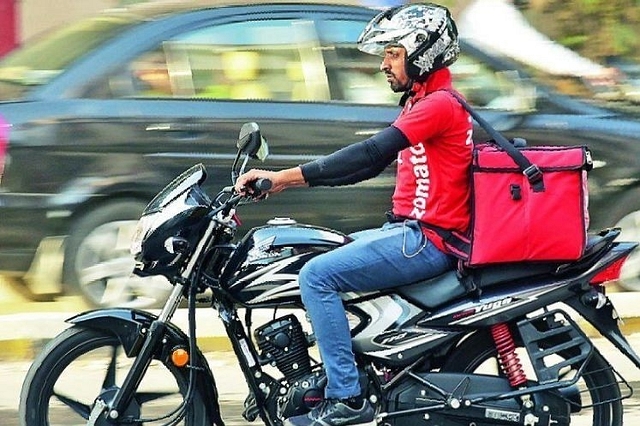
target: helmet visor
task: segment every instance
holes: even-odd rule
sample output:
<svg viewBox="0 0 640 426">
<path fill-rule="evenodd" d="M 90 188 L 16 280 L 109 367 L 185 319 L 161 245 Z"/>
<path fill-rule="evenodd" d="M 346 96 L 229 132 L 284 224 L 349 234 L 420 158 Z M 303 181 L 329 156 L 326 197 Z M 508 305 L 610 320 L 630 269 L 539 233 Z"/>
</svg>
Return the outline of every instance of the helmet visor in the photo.
<svg viewBox="0 0 640 426">
<path fill-rule="evenodd" d="M 358 48 L 361 52 L 379 56 L 384 56 L 385 48 L 391 45 L 403 45 L 399 42 L 405 38 L 408 34 L 412 32 L 412 28 L 400 27 L 396 27 L 393 22 L 389 19 L 390 15 L 390 11 L 386 11 L 379 14 L 370 21 L 360 35 L 357 42 Z"/>
</svg>

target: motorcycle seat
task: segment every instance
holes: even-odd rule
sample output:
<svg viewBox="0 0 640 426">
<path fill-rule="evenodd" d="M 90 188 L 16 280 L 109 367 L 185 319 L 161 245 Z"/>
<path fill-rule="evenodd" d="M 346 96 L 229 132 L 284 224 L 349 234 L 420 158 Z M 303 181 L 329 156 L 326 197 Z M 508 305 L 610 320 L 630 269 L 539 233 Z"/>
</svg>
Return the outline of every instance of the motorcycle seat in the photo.
<svg viewBox="0 0 640 426">
<path fill-rule="evenodd" d="M 397 288 L 397 293 L 406 299 L 420 306 L 428 308 L 434 308 L 456 298 L 466 294 L 466 289 L 458 277 L 457 271 L 451 270 L 432 278 Z"/>
<path fill-rule="evenodd" d="M 554 262 L 499 264 L 482 267 L 468 270 L 468 276 L 461 279 L 468 279 L 472 280 L 476 287 L 480 289 L 492 286 L 516 281 L 528 278 L 546 276 L 556 276 L 574 270 L 584 269 L 585 265 L 589 265 L 594 258 L 611 244 L 614 239 L 619 233 L 619 229 L 613 230 L 604 230 L 597 234 L 588 234 L 584 253 L 581 258 L 573 262 Z"/>
<path fill-rule="evenodd" d="M 495 285 L 508 283 L 528 278 L 558 275 L 574 269 L 580 269 L 581 265 L 586 265 L 601 252 L 609 246 L 619 233 L 619 229 L 606 229 L 597 234 L 589 234 L 584 255 L 577 261 L 570 263 L 564 262 L 499 264 L 466 270 L 469 275 L 462 277 L 456 270 L 448 271 L 435 277 L 398 288 L 397 291 L 400 295 L 418 305 L 430 309 L 435 308 L 449 301 L 465 295 L 468 287 L 461 280 L 470 278 L 479 289 Z"/>
</svg>

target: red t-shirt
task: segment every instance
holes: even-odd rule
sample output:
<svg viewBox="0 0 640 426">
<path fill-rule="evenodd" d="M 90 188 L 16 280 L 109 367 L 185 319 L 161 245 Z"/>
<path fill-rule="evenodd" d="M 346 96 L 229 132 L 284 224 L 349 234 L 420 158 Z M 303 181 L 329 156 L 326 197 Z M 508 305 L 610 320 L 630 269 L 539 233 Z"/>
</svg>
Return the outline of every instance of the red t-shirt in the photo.
<svg viewBox="0 0 640 426">
<path fill-rule="evenodd" d="M 397 163 L 397 177 L 395 191 L 392 197 L 394 214 L 415 219 L 449 230 L 465 232 L 469 226 L 470 214 L 469 198 L 470 194 L 469 174 L 472 157 L 472 118 L 452 95 L 443 89 L 452 90 L 450 70 L 446 68 L 434 72 L 425 82 L 413 84 L 412 90 L 415 94 L 408 99 L 400 115 L 393 124 L 406 136 L 412 146 L 399 153 Z M 433 231 L 425 229 L 425 234 L 439 249 L 444 250 L 441 238 Z"/>
</svg>

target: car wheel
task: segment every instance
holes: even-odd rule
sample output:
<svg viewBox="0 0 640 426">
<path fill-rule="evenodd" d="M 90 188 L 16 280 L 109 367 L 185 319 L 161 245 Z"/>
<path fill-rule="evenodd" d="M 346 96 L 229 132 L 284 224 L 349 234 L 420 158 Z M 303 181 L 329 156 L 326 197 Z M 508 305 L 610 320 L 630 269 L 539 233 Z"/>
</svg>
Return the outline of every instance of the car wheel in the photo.
<svg viewBox="0 0 640 426">
<path fill-rule="evenodd" d="M 65 278 L 92 307 L 126 307 L 145 308 L 161 306 L 171 289 L 166 279 L 159 277 L 141 278 L 133 275 L 134 260 L 129 251 L 130 242 L 138 219 L 145 206 L 141 201 L 116 201 L 104 205 L 85 214 L 76 221 L 68 238 L 65 251 Z"/>
<path fill-rule="evenodd" d="M 621 276 L 618 283 L 623 289 L 631 291 L 640 291 L 640 250 L 637 249 L 632 252 L 623 266 L 621 272 Z M 619 241 L 631 241 L 640 242 L 640 210 L 636 210 L 628 214 L 618 221 L 615 226 L 622 229 L 621 234 L 618 238 Z"/>
</svg>

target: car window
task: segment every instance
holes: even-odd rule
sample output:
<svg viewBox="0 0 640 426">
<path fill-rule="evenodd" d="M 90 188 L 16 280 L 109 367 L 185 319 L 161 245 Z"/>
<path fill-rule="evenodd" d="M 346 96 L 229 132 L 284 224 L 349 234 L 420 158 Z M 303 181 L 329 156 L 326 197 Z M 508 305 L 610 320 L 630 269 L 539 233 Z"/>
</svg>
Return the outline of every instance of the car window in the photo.
<svg viewBox="0 0 640 426">
<path fill-rule="evenodd" d="M 295 101 L 329 101 L 330 94 L 321 51 L 313 22 L 308 20 L 282 20 L 247 21 L 214 26 L 186 33 L 165 42 L 154 50 L 139 56 L 126 67 L 133 80 L 128 92 L 113 90 L 123 85 L 113 83 L 115 75 L 101 85 L 102 89 L 93 91 L 95 97 L 164 97 L 226 99 L 261 99 Z"/>
<path fill-rule="evenodd" d="M 365 23 L 361 21 L 339 20 L 319 21 L 317 26 L 331 89 L 331 100 L 373 104 L 397 104 L 400 95 L 392 93 L 383 73 L 379 70 L 381 58 L 363 53 L 358 50 L 355 42 L 363 28 Z M 465 95 L 472 105 L 482 108 L 511 111 L 524 111 L 532 109 L 535 91 L 523 83 L 516 71 L 496 71 L 474 58 L 463 53 L 451 68 L 456 89 Z"/>
<path fill-rule="evenodd" d="M 480 61 L 469 55 L 462 53 L 456 62 L 450 66 L 455 88 L 463 94 L 471 105 L 481 108 L 519 112 L 532 110 L 535 105 L 535 87 L 524 83 L 516 71 L 495 70 Z"/>
<path fill-rule="evenodd" d="M 324 20 L 318 22 L 317 26 L 330 87 L 331 100 L 368 104 L 382 104 L 397 105 L 400 95 L 391 91 L 384 75 L 379 69 L 382 58 L 361 52 L 357 49 L 356 40 L 367 22 L 352 20 Z"/>
<path fill-rule="evenodd" d="M 24 46 L 12 52 L 0 61 L 0 82 L 13 85 L 11 87 L 0 87 L 0 100 L 16 99 L 24 95 L 32 89 L 47 83 L 88 52 L 136 22 L 135 20 L 104 16 L 80 21 L 69 26 L 58 28 L 27 42 Z"/>
<path fill-rule="evenodd" d="M 237 100 L 254 99 L 311 102 L 338 102 L 366 104 L 397 105 L 400 96 L 390 90 L 384 75 L 379 69 L 381 58 L 360 52 L 355 42 L 366 23 L 362 20 L 338 19 L 313 20 L 305 19 L 272 19 L 237 22 L 206 27 L 185 33 L 166 41 L 131 61 L 121 70 L 93 88 L 88 97 L 109 98 L 187 98 Z M 511 111 L 524 111 L 532 109 L 534 93 L 523 84 L 515 72 L 497 72 L 470 55 L 463 54 L 451 68 L 455 85 L 475 107 Z"/>
</svg>

